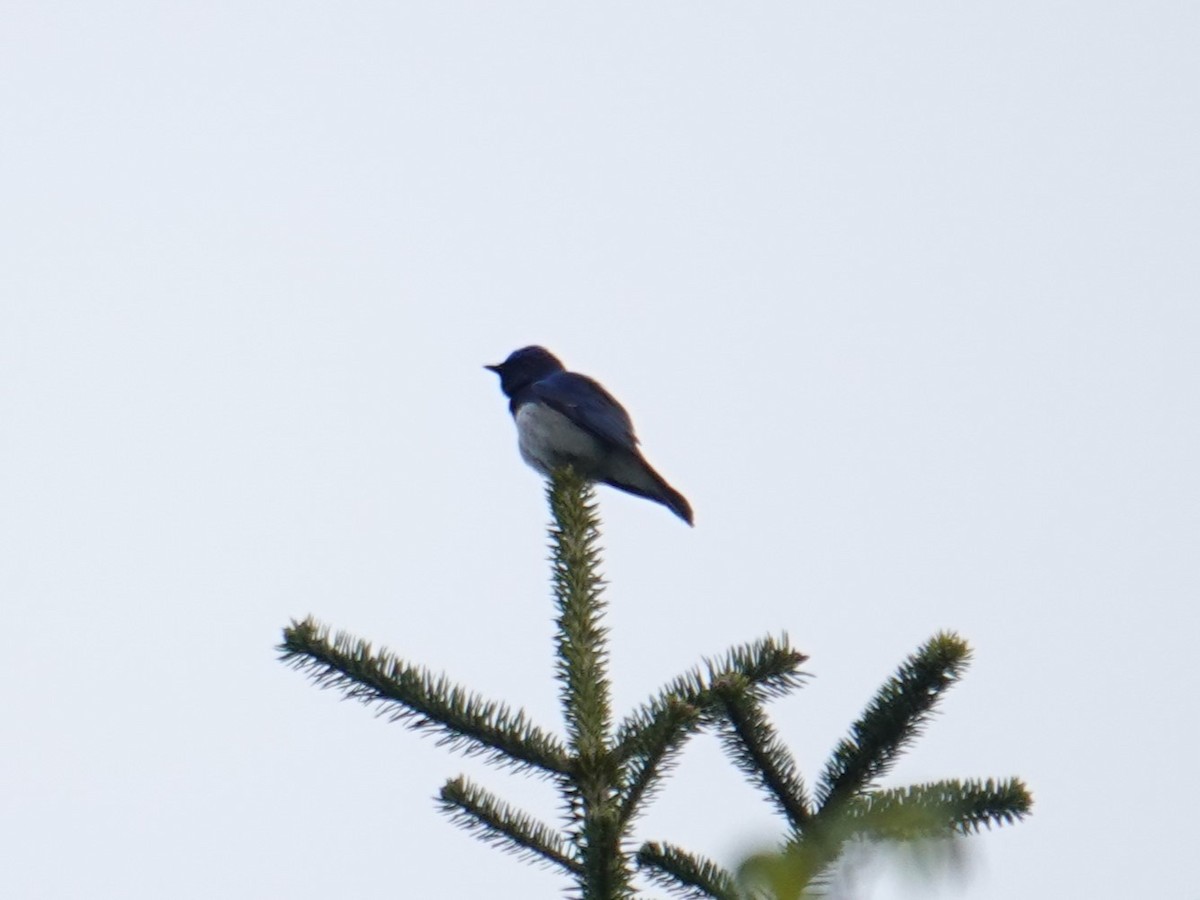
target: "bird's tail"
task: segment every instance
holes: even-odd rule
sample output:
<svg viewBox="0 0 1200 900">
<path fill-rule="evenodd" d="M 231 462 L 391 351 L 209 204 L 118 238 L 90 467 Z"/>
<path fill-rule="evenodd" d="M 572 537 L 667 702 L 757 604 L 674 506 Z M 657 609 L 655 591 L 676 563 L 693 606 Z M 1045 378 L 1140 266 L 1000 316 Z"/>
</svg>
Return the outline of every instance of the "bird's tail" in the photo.
<svg viewBox="0 0 1200 900">
<path fill-rule="evenodd" d="M 690 526 L 694 525 L 691 506 L 685 497 L 671 486 L 638 454 L 632 454 L 612 467 L 604 482 L 621 490 L 661 503 L 673 512 Z"/>
</svg>

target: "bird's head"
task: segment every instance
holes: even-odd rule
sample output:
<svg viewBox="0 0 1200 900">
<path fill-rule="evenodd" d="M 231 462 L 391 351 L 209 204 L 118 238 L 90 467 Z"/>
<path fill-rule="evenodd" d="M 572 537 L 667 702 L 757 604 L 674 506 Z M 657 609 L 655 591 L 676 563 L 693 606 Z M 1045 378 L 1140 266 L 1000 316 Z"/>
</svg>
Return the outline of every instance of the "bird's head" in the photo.
<svg viewBox="0 0 1200 900">
<path fill-rule="evenodd" d="M 485 368 L 498 374 L 500 378 L 502 391 L 505 395 L 511 397 L 518 391 L 551 374 L 564 370 L 562 363 L 550 352 L 539 346 L 530 346 L 514 351 L 502 364 L 486 365 Z"/>
</svg>

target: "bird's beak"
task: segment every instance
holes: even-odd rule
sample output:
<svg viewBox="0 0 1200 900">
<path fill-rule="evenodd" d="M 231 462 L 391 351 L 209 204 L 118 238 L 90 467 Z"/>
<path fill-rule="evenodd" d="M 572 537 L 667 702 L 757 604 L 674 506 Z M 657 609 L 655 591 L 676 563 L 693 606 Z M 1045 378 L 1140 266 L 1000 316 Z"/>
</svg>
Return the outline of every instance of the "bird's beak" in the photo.
<svg viewBox="0 0 1200 900">
<path fill-rule="evenodd" d="M 496 364 L 494 365 L 486 365 L 483 367 L 487 370 L 500 374 L 501 370 L 501 364 Z"/>
</svg>

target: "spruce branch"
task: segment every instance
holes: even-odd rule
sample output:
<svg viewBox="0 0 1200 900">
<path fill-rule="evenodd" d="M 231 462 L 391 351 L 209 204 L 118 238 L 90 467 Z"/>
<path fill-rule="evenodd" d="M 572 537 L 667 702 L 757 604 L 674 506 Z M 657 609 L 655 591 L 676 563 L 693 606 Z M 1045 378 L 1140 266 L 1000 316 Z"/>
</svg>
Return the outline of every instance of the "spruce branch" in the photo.
<svg viewBox="0 0 1200 900">
<path fill-rule="evenodd" d="M 738 684 L 731 680 L 718 689 L 725 710 L 725 719 L 719 730 L 722 743 L 735 763 L 749 779 L 765 791 L 796 832 L 802 831 L 811 814 L 806 789 L 792 753 L 781 740 L 763 711 L 759 702 L 750 697 Z"/>
<path fill-rule="evenodd" d="M 483 753 L 496 762 L 561 777 L 570 771 L 570 757 L 559 739 L 532 724 L 523 710 L 514 711 L 500 702 L 487 700 L 452 683 L 445 675 L 434 675 L 422 667 L 406 663 L 384 649 L 375 652 L 369 643 L 340 632 L 330 639 L 329 630 L 310 617 L 285 628 L 279 650 L 283 661 L 306 674 L 318 687 L 338 689 L 344 697 L 377 707 L 377 714 L 394 721 L 402 721 L 417 730 L 435 730 L 441 733 L 439 742 L 469 755 Z"/>
<path fill-rule="evenodd" d="M 645 802 L 652 796 L 658 784 L 676 762 L 686 740 L 699 726 L 702 720 L 701 711 L 693 705 L 680 701 L 667 702 L 662 712 L 639 735 L 640 743 L 624 764 L 625 786 L 620 797 L 619 822 L 623 833 L 627 830 Z"/>
<path fill-rule="evenodd" d="M 716 900 L 738 900 L 739 896 L 733 876 L 726 870 L 711 860 L 684 850 L 672 844 L 647 842 L 637 851 L 637 860 L 640 871 L 662 886 L 690 897 L 716 898 Z"/>
<path fill-rule="evenodd" d="M 723 687 L 735 681 L 746 696 L 763 700 L 780 695 L 800 684 L 803 676 L 798 667 L 808 658 L 791 648 L 785 634 L 779 639 L 768 637 L 732 648 L 721 657 L 703 659 L 701 666 L 686 672 L 661 689 L 655 697 L 625 719 L 617 732 L 614 755 L 626 768 L 628 786 L 622 797 L 621 824 L 625 828 L 638 813 L 638 808 L 673 764 L 687 739 L 705 724 L 717 721 L 724 707 Z"/>
<path fill-rule="evenodd" d="M 951 780 L 864 793 L 839 806 L 824 806 L 808 823 L 803 832 L 796 832 L 780 851 L 757 854 L 745 861 L 738 871 L 738 884 L 744 887 L 768 885 L 771 897 L 799 897 L 824 883 L 849 842 L 868 841 L 893 847 L 915 843 L 917 852 L 928 852 L 930 847 L 920 847 L 921 842 L 940 841 L 973 833 L 985 827 L 1016 822 L 1028 815 L 1033 802 L 1025 786 L 1018 778 L 1001 781 Z"/>
<path fill-rule="evenodd" d="M 847 825 L 867 837 L 902 840 L 925 837 L 945 837 L 952 834 L 968 835 L 984 829 L 1020 821 L 1030 813 L 1033 803 L 1032 796 L 1023 782 L 1015 778 L 1000 780 L 988 779 L 984 781 L 973 779 L 962 781 L 955 779 L 870 792 L 854 800 L 846 809 Z"/>
<path fill-rule="evenodd" d="M 652 700 L 635 711 L 622 722 L 617 732 L 616 755 L 621 761 L 642 752 L 648 736 L 663 725 L 660 720 L 671 717 L 673 705 L 682 702 L 696 708 L 707 721 L 712 721 L 724 709 L 715 687 L 737 678 L 750 698 L 760 701 L 781 696 L 802 684 L 805 676 L 798 667 L 809 658 L 792 648 L 785 633 L 778 639 L 769 636 L 732 648 L 721 657 L 704 659 L 700 666 L 686 672 L 663 687 Z"/>
<path fill-rule="evenodd" d="M 715 684 L 730 676 L 737 676 L 744 680 L 749 695 L 759 701 L 781 697 L 802 685 L 805 675 L 798 667 L 807 660 L 808 656 L 792 648 L 786 632 L 777 639 L 769 636 L 731 648 L 722 657 L 704 659 L 703 664 L 707 671 L 709 685 Z"/>
<path fill-rule="evenodd" d="M 611 750 L 611 691 L 607 673 L 607 630 L 602 624 L 605 607 L 600 569 L 599 524 L 592 484 L 567 467 L 553 472 L 546 490 L 553 517 L 550 536 L 553 587 L 557 610 L 557 675 L 573 764 L 570 779 L 564 783 L 564 796 L 572 828 L 574 848 L 581 865 L 580 884 L 584 900 L 621 900 L 632 896 L 630 864 L 621 846 L 622 822 L 618 797 L 619 779 L 618 764 Z"/>
<path fill-rule="evenodd" d="M 970 649 L 966 642 L 951 632 L 940 632 L 905 660 L 894 675 L 881 688 L 852 727 L 850 734 L 837 745 L 820 778 L 816 800 L 820 808 L 843 805 L 860 792 L 868 789 L 892 767 L 901 752 L 919 735 L 943 693 L 958 681 L 970 661 Z"/>
<path fill-rule="evenodd" d="M 554 520 L 550 533 L 553 588 L 559 614 L 557 638 L 559 681 L 570 746 L 581 757 L 598 757 L 606 750 L 611 715 L 607 666 L 606 629 L 602 624 L 605 605 L 602 595 L 604 583 L 599 571 L 598 521 L 594 492 L 590 484 L 569 468 L 558 469 L 549 481 L 547 492 Z"/>
<path fill-rule="evenodd" d="M 496 797 L 487 790 L 472 783 L 464 775 L 448 781 L 439 792 L 440 806 L 456 823 L 470 831 L 485 842 L 513 852 L 521 858 L 537 863 L 556 865 L 572 875 L 579 876 L 582 867 L 557 831 Z"/>
</svg>

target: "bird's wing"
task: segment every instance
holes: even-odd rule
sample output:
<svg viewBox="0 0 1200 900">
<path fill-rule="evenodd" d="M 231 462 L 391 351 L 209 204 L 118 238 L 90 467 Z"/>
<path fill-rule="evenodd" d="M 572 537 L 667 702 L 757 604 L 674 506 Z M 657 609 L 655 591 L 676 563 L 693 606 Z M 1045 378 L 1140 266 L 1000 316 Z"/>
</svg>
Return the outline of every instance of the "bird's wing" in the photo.
<svg viewBox="0 0 1200 900">
<path fill-rule="evenodd" d="M 637 442 L 632 423 L 626 411 L 602 386 L 588 377 L 570 372 L 559 372 L 538 381 L 528 388 L 529 399 L 541 402 L 567 417 L 575 424 L 606 442 L 627 450 L 635 450 Z"/>
</svg>

